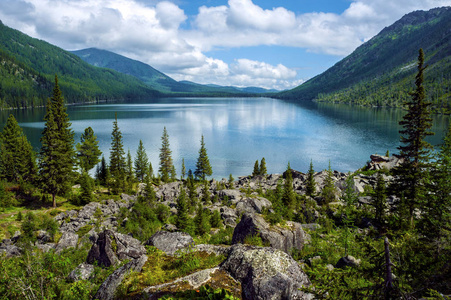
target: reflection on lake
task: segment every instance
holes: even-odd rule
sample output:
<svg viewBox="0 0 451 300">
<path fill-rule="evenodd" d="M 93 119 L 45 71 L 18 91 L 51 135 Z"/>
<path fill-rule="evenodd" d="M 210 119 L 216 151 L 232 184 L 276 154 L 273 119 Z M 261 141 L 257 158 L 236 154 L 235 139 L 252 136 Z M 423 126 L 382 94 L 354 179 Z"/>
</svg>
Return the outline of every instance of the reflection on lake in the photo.
<svg viewBox="0 0 451 300">
<path fill-rule="evenodd" d="M 158 170 L 160 141 L 164 125 L 168 130 L 173 158 L 177 171 L 180 172 L 182 158 L 184 158 L 187 169 L 194 169 L 200 146 L 200 137 L 204 135 L 209 157 L 213 168 L 213 177 L 218 178 L 227 177 L 231 172 L 235 177 L 251 174 L 255 161 L 265 157 L 269 173 L 280 173 L 284 171 L 289 160 L 292 168 L 303 172 L 307 171 L 311 158 L 316 171 L 327 168 L 329 160 L 333 169 L 347 172 L 362 167 L 373 153 L 383 154 L 388 150 L 392 153 L 397 153 L 396 148 L 399 144 L 399 128 L 398 123 L 405 112 L 397 109 L 366 108 L 341 105 L 319 104 L 310 102 L 297 104 L 266 98 L 174 98 L 172 99 L 160 99 L 130 103 L 113 103 L 73 106 L 68 107 L 68 112 L 78 144 L 80 135 L 87 126 L 92 127 L 99 140 L 99 146 L 108 159 L 114 113 L 118 114 L 118 124 L 123 136 L 125 152 L 129 149 L 134 157 L 140 139 L 142 139 L 155 171 Z M 44 109 L 12 111 L 33 145 L 37 150 L 43 126 Z M 440 144 L 449 120 L 449 116 L 435 116 L 433 130 L 437 133 L 429 141 L 434 144 Z M 10 112 L 1 112 L 0 121 L 3 126 Z"/>
</svg>

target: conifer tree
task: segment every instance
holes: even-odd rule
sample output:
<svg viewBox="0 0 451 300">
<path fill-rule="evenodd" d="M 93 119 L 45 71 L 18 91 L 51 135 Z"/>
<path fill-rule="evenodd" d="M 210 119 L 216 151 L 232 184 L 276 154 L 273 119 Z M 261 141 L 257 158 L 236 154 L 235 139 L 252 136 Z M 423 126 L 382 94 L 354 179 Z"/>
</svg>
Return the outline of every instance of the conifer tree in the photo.
<svg viewBox="0 0 451 300">
<path fill-rule="evenodd" d="M 148 172 L 148 167 L 149 161 L 142 140 L 140 140 L 139 143 L 137 150 L 136 156 L 134 162 L 135 173 L 136 177 L 139 182 L 144 182 L 146 175 Z"/>
<path fill-rule="evenodd" d="M 260 175 L 265 176 L 267 175 L 267 170 L 265 158 L 263 157 L 261 160 L 260 164 L 259 173 Z"/>
<path fill-rule="evenodd" d="M 29 142 L 24 134 L 22 129 L 18 124 L 12 113 L 8 118 L 0 137 L 1 142 L 0 151 L 0 166 L 1 176 L 7 179 L 5 180 L 18 182 L 22 180 L 29 182 L 33 182 L 37 173 L 37 168 L 35 154 Z"/>
<path fill-rule="evenodd" d="M 164 127 L 163 134 L 161 138 L 162 142 L 162 145 L 160 149 L 160 166 L 159 171 L 161 178 L 162 182 L 169 182 L 171 174 L 173 173 L 173 162 L 171 154 L 172 154 L 171 149 L 170 151 L 169 137 L 167 132 L 166 127 Z"/>
<path fill-rule="evenodd" d="M 372 205 L 374 206 L 375 212 L 375 219 L 379 224 L 383 224 L 384 220 L 384 216 L 386 205 L 386 190 L 385 181 L 381 173 L 379 172 L 377 173 L 376 182 L 376 186 L 374 191 L 372 195 Z"/>
<path fill-rule="evenodd" d="M 77 156 L 78 164 L 83 172 L 89 172 L 100 160 L 99 158 L 102 153 L 99 148 L 97 138 L 94 134 L 93 128 L 89 127 L 84 130 L 84 132 L 80 138 L 80 143 L 76 145 L 77 152 Z"/>
<path fill-rule="evenodd" d="M 125 153 L 123 147 L 122 134 L 118 126 L 117 117 L 117 113 L 115 113 L 115 120 L 113 123 L 113 129 L 111 139 L 112 139 L 110 151 L 110 159 L 109 170 L 112 181 L 113 193 L 119 193 L 124 188 L 125 180 L 126 168 Z"/>
<path fill-rule="evenodd" d="M 209 190 L 209 186 L 207 181 L 204 181 L 204 184 L 202 192 L 202 201 L 206 204 L 210 204 L 211 202 L 211 194 Z"/>
<path fill-rule="evenodd" d="M 149 160 L 148 172 L 147 176 L 149 177 L 149 180 L 152 180 L 154 176 L 152 164 Z"/>
<path fill-rule="evenodd" d="M 201 179 L 204 180 L 206 176 L 211 176 L 213 172 L 211 167 L 207 153 L 207 150 L 205 146 L 204 140 L 204 136 L 202 134 L 201 141 L 201 147 L 199 151 L 199 156 L 196 165 L 196 169 L 194 173 L 196 177 Z"/>
<path fill-rule="evenodd" d="M 296 202 L 296 195 L 293 188 L 293 180 L 292 173 L 290 165 L 290 163 L 288 163 L 287 169 L 285 173 L 285 179 L 282 196 L 282 202 L 285 207 L 285 211 L 286 211 L 285 215 L 287 219 L 291 219 Z"/>
<path fill-rule="evenodd" d="M 210 219 L 210 223 L 211 227 L 218 228 L 222 226 L 222 221 L 221 216 L 219 210 L 214 210 L 214 211 Z"/>
<path fill-rule="evenodd" d="M 100 163 L 101 164 L 97 166 L 96 173 L 96 179 L 99 181 L 100 185 L 106 186 L 108 182 L 109 176 L 109 169 L 108 167 L 105 159 L 103 155 Z"/>
<path fill-rule="evenodd" d="M 329 162 L 329 166 L 327 172 L 327 174 L 325 180 L 325 184 L 321 193 L 321 195 L 323 199 L 325 204 L 327 204 L 336 200 L 336 196 L 335 195 L 336 189 L 334 184 L 333 173 L 331 167 L 330 160 Z"/>
<path fill-rule="evenodd" d="M 52 195 L 53 207 L 56 207 L 56 195 L 61 194 L 70 189 L 73 176 L 73 172 L 75 160 L 74 141 L 74 133 L 70 128 L 71 124 L 68 117 L 64 103 L 64 99 L 59 88 L 57 76 L 55 74 L 55 85 L 52 98 L 47 101 L 46 113 L 44 118 L 45 124 L 41 139 L 42 148 L 41 146 L 39 166 L 41 187 L 44 191 Z"/>
<path fill-rule="evenodd" d="M 201 203 L 199 203 L 196 215 L 194 219 L 195 229 L 197 235 L 202 236 L 210 231 L 211 227 L 207 213 L 207 212 L 203 207 Z"/>
<path fill-rule="evenodd" d="M 309 197 L 314 197 L 314 196 L 316 192 L 316 183 L 314 177 L 314 172 L 312 160 L 311 160 L 308 172 L 308 174 L 306 186 L 306 195 L 311 196 Z"/>
<path fill-rule="evenodd" d="M 181 175 L 181 179 L 183 180 L 185 178 L 186 174 L 186 170 L 184 158 L 182 158 L 182 162 Z"/>
<path fill-rule="evenodd" d="M 189 226 L 188 206 L 186 200 L 186 194 L 185 190 L 182 185 L 180 189 L 180 194 L 177 200 L 177 210 L 176 221 L 176 225 L 179 230 L 184 231 L 188 230 Z"/>
<path fill-rule="evenodd" d="M 254 177 L 260 175 L 260 172 L 259 163 L 257 159 L 255 162 L 253 171 L 252 176 Z"/>
<path fill-rule="evenodd" d="M 422 208 L 423 216 L 421 229 L 424 235 L 425 236 L 436 244 L 438 249 L 441 247 L 443 241 L 450 241 L 451 229 L 451 145 L 451 124 L 440 148 L 440 150 L 436 155 L 436 162 L 431 171 L 431 182 L 429 190 L 433 191 L 429 193 Z"/>
<path fill-rule="evenodd" d="M 88 204 L 89 203 L 93 200 L 93 194 L 92 196 L 93 189 L 93 185 L 92 180 L 88 173 L 85 170 L 81 176 L 80 181 L 81 193 L 79 197 L 79 204 L 84 205 Z"/>
<path fill-rule="evenodd" d="M 126 171 L 127 181 L 132 182 L 134 181 L 133 162 L 133 160 L 129 148 L 127 154 L 126 167 Z"/>
<path fill-rule="evenodd" d="M 432 126 L 432 120 L 430 116 L 430 102 L 426 101 L 425 90 L 423 86 L 423 73 L 427 66 L 424 66 L 424 52 L 420 48 L 418 59 L 418 72 L 416 76 L 415 83 L 416 89 L 411 94 L 411 99 L 406 103 L 407 109 L 407 113 L 399 123 L 403 128 L 400 132 L 402 145 L 398 147 L 400 151 L 399 157 L 402 159 L 402 163 L 397 167 L 393 171 L 397 178 L 393 187 L 396 193 L 405 199 L 406 208 L 398 207 L 398 214 L 402 211 L 407 211 L 409 216 L 400 216 L 402 219 L 407 217 L 410 221 L 410 227 L 414 227 L 414 211 L 419 205 L 425 193 L 425 185 L 426 171 L 430 166 L 429 160 L 431 155 L 430 151 L 433 147 L 424 139 L 433 133 L 429 131 Z"/>
</svg>

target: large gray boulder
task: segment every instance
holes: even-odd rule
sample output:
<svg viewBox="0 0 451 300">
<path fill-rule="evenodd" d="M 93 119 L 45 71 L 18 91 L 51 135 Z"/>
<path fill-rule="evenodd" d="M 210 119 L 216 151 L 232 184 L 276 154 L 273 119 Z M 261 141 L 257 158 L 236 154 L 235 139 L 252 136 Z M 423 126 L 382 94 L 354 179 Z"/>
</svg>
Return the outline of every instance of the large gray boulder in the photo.
<svg viewBox="0 0 451 300">
<path fill-rule="evenodd" d="M 66 231 L 68 232 L 63 232 L 63 233 L 57 244 L 55 247 L 56 254 L 68 248 L 76 248 L 77 246 L 79 237 L 77 233 Z"/>
<path fill-rule="evenodd" d="M 232 277 L 241 282 L 242 292 L 242 298 L 245 300 L 250 299 L 255 300 L 259 299 L 263 300 L 270 299 L 275 300 L 282 299 L 286 300 L 301 299 L 312 299 L 312 295 L 302 292 L 300 288 L 309 286 L 310 282 L 307 276 L 301 269 L 298 263 L 289 255 L 282 251 L 272 248 L 267 248 L 243 245 L 234 245 L 231 250 L 227 259 L 222 263 L 221 268 L 229 273 Z"/>
<path fill-rule="evenodd" d="M 194 246 L 194 240 L 189 234 L 181 232 L 177 232 L 159 231 L 150 237 L 150 239 L 144 244 L 147 245 L 153 246 L 164 252 L 168 255 L 174 255 L 177 250 L 183 249 L 189 247 L 190 245 Z"/>
<path fill-rule="evenodd" d="M 261 214 L 264 208 L 268 209 L 272 207 L 272 203 L 267 199 L 262 197 L 256 197 L 254 198 L 245 198 L 239 201 L 236 205 L 236 210 L 239 214 L 246 213 L 257 213 Z"/>
<path fill-rule="evenodd" d="M 257 235 L 262 239 L 263 243 L 267 243 L 272 247 L 283 251 L 287 253 L 291 253 L 292 249 L 296 249 L 301 250 L 309 237 L 304 231 L 301 224 L 294 222 L 286 222 L 286 226 L 284 228 L 276 226 L 270 226 L 260 215 L 247 213 L 242 216 L 241 220 L 235 228 L 232 239 L 232 244 L 243 243 L 247 237 Z"/>
<path fill-rule="evenodd" d="M 98 235 L 97 239 L 89 251 L 86 263 L 93 264 L 96 260 L 100 266 L 108 267 L 115 264 L 119 261 L 127 259 L 135 259 L 140 257 L 146 253 L 145 247 L 137 240 L 130 236 L 122 234 L 109 230 L 105 230 Z"/>
<path fill-rule="evenodd" d="M 73 282 L 81 280 L 85 280 L 89 279 L 91 275 L 94 271 L 94 266 L 90 264 L 84 263 L 82 263 L 76 267 L 68 276 L 68 279 Z"/>
<path fill-rule="evenodd" d="M 7 257 L 20 256 L 22 253 L 22 249 L 15 245 L 14 246 L 14 242 L 10 239 L 5 239 L 1 242 L 0 243 L 0 257 L 3 252 L 6 256 Z"/>
<path fill-rule="evenodd" d="M 138 258 L 133 260 L 116 270 L 102 283 L 93 299 L 107 300 L 114 299 L 117 287 L 119 286 L 126 275 L 133 271 L 140 272 L 148 258 L 146 255 L 143 255 Z"/>
</svg>

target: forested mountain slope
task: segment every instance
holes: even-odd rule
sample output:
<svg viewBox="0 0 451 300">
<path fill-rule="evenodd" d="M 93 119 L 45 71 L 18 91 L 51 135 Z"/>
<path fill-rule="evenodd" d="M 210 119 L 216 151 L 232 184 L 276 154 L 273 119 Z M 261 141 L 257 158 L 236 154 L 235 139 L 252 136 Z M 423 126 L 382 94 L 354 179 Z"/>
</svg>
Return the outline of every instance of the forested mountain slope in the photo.
<svg viewBox="0 0 451 300">
<path fill-rule="evenodd" d="M 61 89 L 68 103 L 77 103 L 97 100 L 154 97 L 161 94 L 132 76 L 128 76 L 109 69 L 98 68 L 90 65 L 71 53 L 44 41 L 33 38 L 6 26 L 0 20 L 0 103 L 1 107 L 29 107 L 43 105 L 50 94 L 53 87 L 55 73 L 59 76 Z"/>
<path fill-rule="evenodd" d="M 286 99 L 305 100 L 316 99 L 320 101 L 339 102 L 362 105 L 391 106 L 400 106 L 409 96 L 408 92 L 412 89 L 416 67 L 416 62 L 419 48 L 423 48 L 426 55 L 426 62 L 429 66 L 425 73 L 425 86 L 429 100 L 433 101 L 433 106 L 436 111 L 449 112 L 451 104 L 451 7 L 444 7 L 425 11 L 416 11 L 408 14 L 392 25 L 384 29 L 377 35 L 359 47 L 351 54 L 323 73 L 290 91 L 279 93 L 277 97 Z"/>
</svg>

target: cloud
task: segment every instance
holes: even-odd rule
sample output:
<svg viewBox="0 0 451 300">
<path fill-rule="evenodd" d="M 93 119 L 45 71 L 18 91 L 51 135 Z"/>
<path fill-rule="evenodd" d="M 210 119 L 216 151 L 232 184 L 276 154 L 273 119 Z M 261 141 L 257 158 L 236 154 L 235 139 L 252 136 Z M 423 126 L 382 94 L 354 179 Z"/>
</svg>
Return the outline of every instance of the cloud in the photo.
<svg viewBox="0 0 451 300">
<path fill-rule="evenodd" d="M 252 60 L 252 57 L 238 57 L 233 61 L 225 62 L 208 54 L 210 50 L 274 45 L 301 48 L 311 52 L 339 56 L 344 56 L 352 52 L 355 48 L 410 11 L 441 6 L 451 5 L 451 0 L 355 0 L 350 2 L 349 7 L 340 14 L 322 12 L 296 13 L 283 7 L 264 9 L 250 0 L 229 0 L 227 5 L 199 7 L 197 15 L 188 17 L 176 2 L 152 0 L 3 0 L 0 10 L 0 19 L 7 25 L 66 49 L 71 50 L 93 47 L 105 49 L 145 62 L 177 79 L 186 79 L 201 83 L 248 85 L 282 89 L 292 87 L 302 82 L 293 67 Z"/>
</svg>

